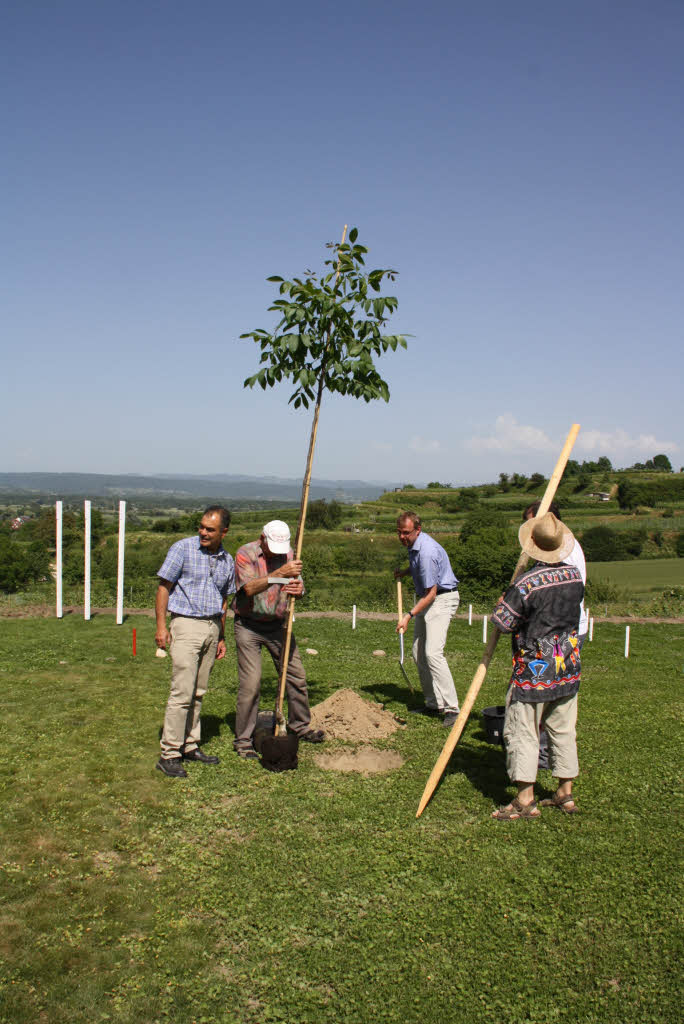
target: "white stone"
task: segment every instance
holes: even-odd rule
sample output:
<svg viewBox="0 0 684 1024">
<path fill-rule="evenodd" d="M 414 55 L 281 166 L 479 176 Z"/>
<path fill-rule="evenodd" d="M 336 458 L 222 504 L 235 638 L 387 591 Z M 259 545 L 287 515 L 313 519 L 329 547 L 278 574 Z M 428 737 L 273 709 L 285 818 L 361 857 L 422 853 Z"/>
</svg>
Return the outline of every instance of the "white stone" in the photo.
<svg viewBox="0 0 684 1024">
<path fill-rule="evenodd" d="M 166 650 L 162 648 L 157 648 L 156 653 L 156 657 L 159 658 L 165 658 L 167 655 Z"/>
</svg>

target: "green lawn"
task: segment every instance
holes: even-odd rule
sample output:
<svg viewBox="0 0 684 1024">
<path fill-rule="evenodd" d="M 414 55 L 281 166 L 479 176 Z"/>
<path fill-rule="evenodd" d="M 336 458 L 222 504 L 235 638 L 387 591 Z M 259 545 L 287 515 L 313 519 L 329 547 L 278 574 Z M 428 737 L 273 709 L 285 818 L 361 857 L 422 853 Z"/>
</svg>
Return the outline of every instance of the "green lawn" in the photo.
<svg viewBox="0 0 684 1024">
<path fill-rule="evenodd" d="M 675 586 L 684 587 L 684 559 L 680 558 L 671 559 L 635 560 L 604 562 L 594 562 L 587 564 L 588 578 L 609 580 L 619 586 L 627 588 L 634 593 L 650 593 Z"/>
<path fill-rule="evenodd" d="M 298 771 L 278 777 L 231 754 L 236 680 L 234 653 L 216 667 L 203 715 L 206 749 L 223 758 L 219 768 L 191 765 L 187 781 L 169 780 L 154 770 L 170 665 L 153 657 L 154 621 L 138 617 L 119 627 L 106 615 L 89 622 L 65 618 L 0 622 L 1 689 L 6 738 L 0 773 L 0 1021 L 4 1024 L 95 1024 L 318 1022 L 440 1024 L 675 1021 L 680 1016 L 679 934 L 681 813 L 681 702 L 684 626 L 632 626 L 631 659 L 623 658 L 624 627 L 600 624 L 585 651 L 579 730 L 581 776 L 576 791 L 582 814 L 570 819 L 551 808 L 538 822 L 493 823 L 489 812 L 509 794 L 501 750 L 486 743 L 478 714 L 472 716 L 445 778 L 421 819 L 414 819 L 418 801 L 446 735 L 439 722 L 406 715 L 409 696 L 397 665 L 397 644 L 391 625 L 298 619 L 299 645 L 320 651 L 306 658 L 312 704 L 349 685 L 409 720 L 388 744 L 405 757 L 403 768 L 370 778 L 322 771 L 313 761 L 317 750 L 303 744 Z M 450 633 L 449 654 L 462 698 L 482 653 L 481 628 L 457 622 Z M 508 644 L 500 643 L 477 707 L 501 702 L 509 664 Z M 264 693 L 272 703 L 276 676 L 269 666 Z M 138 658 L 131 657 L 131 627 L 138 629 Z M 541 773 L 539 791 L 550 792 L 550 774 Z M 374 648 L 387 649 L 386 659 L 371 657 Z"/>
</svg>

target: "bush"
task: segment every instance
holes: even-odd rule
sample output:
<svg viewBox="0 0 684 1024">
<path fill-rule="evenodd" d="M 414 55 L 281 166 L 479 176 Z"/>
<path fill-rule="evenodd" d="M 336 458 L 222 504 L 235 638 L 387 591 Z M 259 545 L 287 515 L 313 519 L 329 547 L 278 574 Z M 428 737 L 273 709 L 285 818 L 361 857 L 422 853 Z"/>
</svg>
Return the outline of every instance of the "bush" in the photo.
<svg viewBox="0 0 684 1024">
<path fill-rule="evenodd" d="M 639 557 L 646 537 L 646 530 L 640 529 L 617 531 L 604 525 L 587 529 L 581 537 L 581 543 L 587 562 L 602 562 L 620 560 Z"/>
<path fill-rule="evenodd" d="M 509 584 L 519 556 L 519 547 L 514 537 L 508 529 L 504 518 L 500 512 L 490 508 L 478 508 L 466 518 L 457 544 L 450 553 L 454 570 L 460 581 L 462 590 L 470 597 L 485 601 L 495 599 Z"/>
<path fill-rule="evenodd" d="M 342 508 L 340 504 L 334 500 L 328 504 L 324 498 L 310 503 L 308 508 L 307 517 L 307 526 L 312 529 L 321 529 L 334 530 L 338 528 L 342 519 Z"/>
<path fill-rule="evenodd" d="M 684 557 L 684 532 L 680 532 L 677 537 L 675 546 L 677 557 Z"/>
<path fill-rule="evenodd" d="M 14 593 L 21 587 L 47 578 L 50 574 L 49 555 L 46 545 L 40 539 L 27 544 L 18 542 L 7 532 L 3 530 L 0 534 L 0 591 L 7 593 Z"/>
</svg>

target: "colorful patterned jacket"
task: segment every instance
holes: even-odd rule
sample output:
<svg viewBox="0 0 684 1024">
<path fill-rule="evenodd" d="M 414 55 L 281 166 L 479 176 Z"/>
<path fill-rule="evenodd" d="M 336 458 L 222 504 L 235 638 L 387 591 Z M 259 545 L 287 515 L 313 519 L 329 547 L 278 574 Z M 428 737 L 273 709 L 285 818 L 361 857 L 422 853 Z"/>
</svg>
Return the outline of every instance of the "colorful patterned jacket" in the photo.
<svg viewBox="0 0 684 1024">
<path fill-rule="evenodd" d="M 510 682 L 512 687 L 511 700 L 534 703 L 554 700 L 578 693 L 581 669 L 577 630 L 584 587 L 579 570 L 574 566 L 564 563 L 553 565 L 538 563 L 515 580 L 498 602 L 492 616 L 492 623 L 503 632 L 512 633 L 513 670 Z"/>
</svg>

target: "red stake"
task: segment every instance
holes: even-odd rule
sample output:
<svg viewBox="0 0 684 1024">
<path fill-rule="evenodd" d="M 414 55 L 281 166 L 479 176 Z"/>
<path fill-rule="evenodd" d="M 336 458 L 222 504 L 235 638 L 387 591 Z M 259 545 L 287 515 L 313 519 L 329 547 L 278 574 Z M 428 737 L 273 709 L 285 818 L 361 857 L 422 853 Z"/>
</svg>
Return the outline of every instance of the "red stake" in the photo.
<svg viewBox="0 0 684 1024">
<path fill-rule="evenodd" d="M 132 652 L 133 656 L 136 656 L 136 630 L 137 629 L 133 628 L 132 633 Z"/>
</svg>

